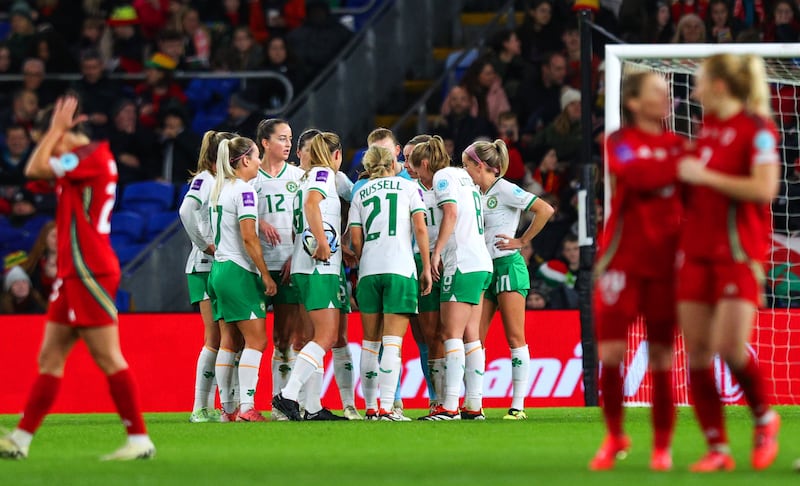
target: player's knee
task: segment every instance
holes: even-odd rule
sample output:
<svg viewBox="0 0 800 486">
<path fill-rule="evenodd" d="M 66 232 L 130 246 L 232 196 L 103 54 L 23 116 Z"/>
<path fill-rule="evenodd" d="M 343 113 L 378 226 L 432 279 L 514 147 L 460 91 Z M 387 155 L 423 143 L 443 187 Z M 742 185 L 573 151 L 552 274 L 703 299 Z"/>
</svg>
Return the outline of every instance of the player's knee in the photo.
<svg viewBox="0 0 800 486">
<path fill-rule="evenodd" d="M 598 350 L 599 358 L 604 367 L 615 366 L 619 366 L 624 360 L 626 348 L 625 342 L 615 342 L 600 342 Z"/>
<path fill-rule="evenodd" d="M 118 353 L 104 353 L 93 355 L 93 359 L 97 365 L 105 375 L 111 375 L 129 367 L 123 356 Z"/>
<path fill-rule="evenodd" d="M 62 353 L 48 351 L 43 349 L 38 356 L 38 368 L 40 373 L 56 376 L 63 376 L 64 368 L 66 359 Z"/>
<path fill-rule="evenodd" d="M 745 346 L 737 343 L 725 343 L 719 350 L 720 357 L 732 368 L 739 369 L 745 366 L 748 359 L 748 355 Z"/>
</svg>

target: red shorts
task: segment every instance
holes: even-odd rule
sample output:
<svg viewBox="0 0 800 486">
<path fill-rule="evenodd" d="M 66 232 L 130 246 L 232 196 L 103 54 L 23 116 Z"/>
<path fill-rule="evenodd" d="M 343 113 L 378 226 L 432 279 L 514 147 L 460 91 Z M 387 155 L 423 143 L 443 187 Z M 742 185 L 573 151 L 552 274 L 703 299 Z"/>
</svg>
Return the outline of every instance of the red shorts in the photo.
<svg viewBox="0 0 800 486">
<path fill-rule="evenodd" d="M 115 299 L 120 280 L 119 275 L 97 277 L 93 279 L 69 278 L 56 280 L 51 293 L 47 319 L 51 322 L 78 327 L 86 327 L 110 325 L 117 323 L 117 312 L 115 304 Z"/>
<path fill-rule="evenodd" d="M 608 269 L 597 280 L 594 293 L 594 311 L 596 332 L 598 341 L 627 340 L 628 327 L 640 316 L 644 317 L 648 341 L 672 346 L 676 328 L 676 306 L 674 281 L 670 278 L 654 279 L 631 276 L 620 270 Z"/>
<path fill-rule="evenodd" d="M 693 260 L 686 260 L 679 268 L 677 293 L 678 301 L 688 301 L 705 303 L 712 305 L 723 299 L 739 299 L 749 301 L 759 308 L 763 303 L 763 293 L 765 281 L 763 264 L 757 262 L 737 263 L 733 262 L 725 263 L 717 263 Z"/>
</svg>

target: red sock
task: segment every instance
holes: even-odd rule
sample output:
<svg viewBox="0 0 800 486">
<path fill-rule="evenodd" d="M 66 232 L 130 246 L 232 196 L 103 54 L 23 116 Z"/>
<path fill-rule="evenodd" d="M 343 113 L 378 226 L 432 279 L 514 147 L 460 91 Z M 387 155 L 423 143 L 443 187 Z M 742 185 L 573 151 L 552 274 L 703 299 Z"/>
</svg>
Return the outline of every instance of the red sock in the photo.
<svg viewBox="0 0 800 486">
<path fill-rule="evenodd" d="M 658 449 L 670 448 L 674 428 L 675 418 L 675 409 L 672 385 L 672 374 L 671 370 L 657 370 L 651 372 L 653 387 L 652 412 L 652 420 L 654 432 L 654 447 Z"/>
<path fill-rule="evenodd" d="M 122 421 L 126 428 L 128 435 L 139 434 L 147 434 L 146 429 L 138 400 L 138 394 L 133 376 L 129 369 L 125 369 L 107 377 L 111 394 L 116 407 Z"/>
<path fill-rule="evenodd" d="M 748 356 L 747 363 L 740 369 L 736 370 L 731 367 L 732 373 L 741 387 L 754 416 L 758 419 L 764 415 L 770 408 L 765 388 L 765 380 L 755 360 Z"/>
<path fill-rule="evenodd" d="M 23 415 L 18 425 L 18 428 L 32 434 L 35 433 L 50 410 L 58 394 L 62 380 L 61 377 L 45 374 L 39 374 L 32 388 L 24 409 Z"/>
<path fill-rule="evenodd" d="M 600 388 L 603 400 L 603 413 L 609 434 L 613 436 L 618 437 L 623 435 L 622 421 L 623 417 L 623 382 L 619 367 L 615 366 L 604 366 L 600 378 Z"/>
<path fill-rule="evenodd" d="M 728 441 L 725 428 L 722 404 L 716 386 L 713 369 L 709 368 L 690 370 L 690 390 L 694 405 L 695 414 L 710 448 L 721 445 L 726 445 Z"/>
</svg>

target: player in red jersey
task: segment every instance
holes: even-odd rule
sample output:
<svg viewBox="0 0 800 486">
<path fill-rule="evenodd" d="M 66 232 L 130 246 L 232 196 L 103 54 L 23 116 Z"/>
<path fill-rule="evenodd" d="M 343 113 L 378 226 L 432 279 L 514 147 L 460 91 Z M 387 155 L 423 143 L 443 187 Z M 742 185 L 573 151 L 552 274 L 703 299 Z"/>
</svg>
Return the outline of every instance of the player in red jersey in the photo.
<svg viewBox="0 0 800 486">
<path fill-rule="evenodd" d="M 32 155 L 25 172 L 28 178 L 56 179 L 58 203 L 56 214 L 58 241 L 57 277 L 53 287 L 39 360 L 39 373 L 24 409 L 24 413 L 16 429 L 0 439 L 0 458 L 21 459 L 27 457 L 30 442 L 57 397 L 67 357 L 77 339 L 83 340 L 96 363 L 107 377 L 111 395 L 128 434 L 126 445 L 101 459 L 106 460 L 146 459 L 154 456 L 155 448 L 147 433 L 140 409 L 134 380 L 120 349 L 117 315 L 114 300 L 120 278 L 119 263 L 110 245 L 110 215 L 114 205 L 117 179 L 116 165 L 107 142 L 91 142 L 78 126 L 86 117 L 75 117 L 78 103 L 76 98 L 68 96 L 58 100 L 50 118 L 50 124 Z"/>
<path fill-rule="evenodd" d="M 677 189 L 677 161 L 685 142 L 682 138 L 664 129 L 663 121 L 670 111 L 668 85 L 662 77 L 650 71 L 627 76 L 623 82 L 622 99 L 624 126 L 607 138 L 608 165 L 612 183 L 612 210 L 604 231 L 595 271 L 598 276 L 594 294 L 596 328 L 602 371 L 600 378 L 604 415 L 608 433 L 602 445 L 588 466 L 593 470 L 613 469 L 616 457 L 625 457 L 631 442 L 623 431 L 623 378 L 620 371 L 625 357 L 628 326 L 642 315 L 645 319 L 648 342 L 649 362 L 653 380 L 653 406 L 654 448 L 650 467 L 655 470 L 669 470 L 672 464 L 670 446 L 674 424 L 674 408 L 671 372 L 675 329 L 674 264 L 678 241 L 682 206 Z"/>
<path fill-rule="evenodd" d="M 709 57 L 698 71 L 693 95 L 704 107 L 705 116 L 697 145 L 697 156 L 688 157 L 679 163 L 679 178 L 689 184 L 686 217 L 680 244 L 678 279 L 678 318 L 684 334 L 690 369 L 690 388 L 697 417 L 709 447 L 709 452 L 690 469 L 697 472 L 731 470 L 735 467 L 728 445 L 721 402 L 716 387 L 712 363 L 716 353 L 726 362 L 740 385 L 754 416 L 755 428 L 752 467 L 757 470 L 767 468 L 774 460 L 778 452 L 777 435 L 781 418 L 769 406 L 765 379 L 747 349 L 763 288 L 763 263 L 770 248 L 771 224 L 769 205 L 778 192 L 780 163 L 776 147 L 777 131 L 770 118 L 769 95 L 763 59 L 755 57 L 725 54 Z"/>
</svg>

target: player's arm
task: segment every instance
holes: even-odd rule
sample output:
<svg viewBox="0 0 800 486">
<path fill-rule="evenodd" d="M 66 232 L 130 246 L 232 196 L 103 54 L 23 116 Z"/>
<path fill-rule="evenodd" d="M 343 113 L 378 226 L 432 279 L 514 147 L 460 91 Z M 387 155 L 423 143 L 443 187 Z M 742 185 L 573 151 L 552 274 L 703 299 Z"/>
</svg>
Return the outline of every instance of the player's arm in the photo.
<svg viewBox="0 0 800 486">
<path fill-rule="evenodd" d="M 434 277 L 438 280 L 439 276 L 439 265 L 441 262 L 441 253 L 452 235 L 454 231 L 457 218 L 457 206 L 455 202 L 446 202 L 440 205 L 442 211 L 442 218 L 439 233 L 432 253 L 431 262 L 431 270 Z M 422 242 L 418 242 L 420 245 Z"/>
<path fill-rule="evenodd" d="M 422 272 L 419 276 L 421 295 L 428 295 L 431 291 L 432 285 L 430 255 L 425 210 L 423 209 L 412 214 L 412 220 L 414 227 L 415 237 L 420 251 L 420 255 L 422 262 Z"/>
<path fill-rule="evenodd" d="M 206 241 L 200 229 L 198 213 L 202 206 L 194 198 L 186 196 L 183 200 L 179 209 L 179 215 L 189 239 L 206 254 L 213 255 L 215 250 L 214 244 Z"/>
<path fill-rule="evenodd" d="M 317 248 L 312 258 L 322 261 L 329 261 L 331 254 L 331 250 L 324 232 L 323 222 L 320 208 L 320 204 L 325 197 L 323 193 L 313 188 L 308 191 L 308 195 L 304 203 L 303 209 L 310 229 L 317 242 Z"/>
<path fill-rule="evenodd" d="M 240 231 L 245 250 L 259 271 L 266 288 L 267 295 L 276 295 L 277 287 L 274 281 L 271 277 L 267 266 L 264 260 L 260 242 L 257 230 L 256 218 L 246 218 L 240 220 Z"/>
<path fill-rule="evenodd" d="M 84 115 L 75 117 L 79 100 L 73 96 L 67 96 L 58 99 L 53 110 L 49 128 L 44 134 L 31 155 L 24 172 L 27 178 L 36 179 L 52 179 L 57 176 L 56 169 L 51 164 L 54 149 L 65 133 L 87 119 Z"/>
<path fill-rule="evenodd" d="M 540 198 L 536 197 L 528 209 L 528 210 L 534 214 L 534 218 L 523 233 L 519 238 L 511 238 L 510 235 L 497 235 L 500 240 L 494 244 L 499 250 L 510 250 L 523 248 L 529 244 L 532 239 L 538 235 L 555 212 L 553 207 Z"/>
<path fill-rule="evenodd" d="M 780 166 L 774 163 L 754 165 L 749 176 L 738 176 L 726 174 L 707 168 L 699 160 L 692 158 L 684 158 L 680 164 L 680 175 L 682 180 L 691 184 L 707 186 L 734 199 L 763 203 L 769 203 L 778 195 L 780 176 Z"/>
<path fill-rule="evenodd" d="M 658 161 L 651 158 L 641 159 L 630 146 L 623 141 L 611 136 L 609 140 L 608 155 L 610 172 L 619 180 L 632 189 L 647 192 L 653 191 L 678 182 L 677 160 L 670 157 L 663 161 Z"/>
</svg>

